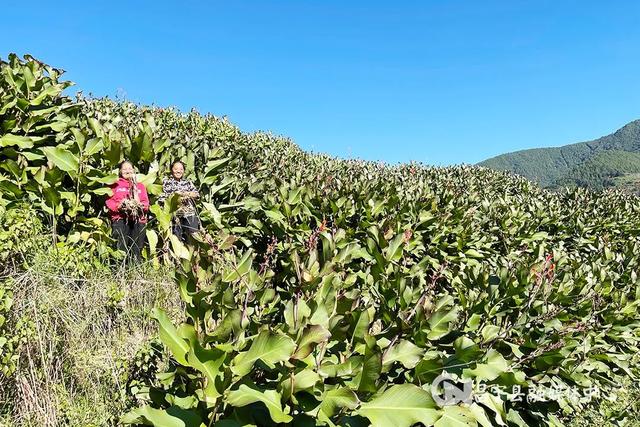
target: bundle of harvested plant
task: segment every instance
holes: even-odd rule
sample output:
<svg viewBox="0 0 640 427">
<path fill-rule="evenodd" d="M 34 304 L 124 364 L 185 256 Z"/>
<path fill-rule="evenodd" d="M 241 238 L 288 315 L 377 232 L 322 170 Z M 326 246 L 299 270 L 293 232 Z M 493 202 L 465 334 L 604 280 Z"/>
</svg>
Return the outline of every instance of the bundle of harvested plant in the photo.
<svg viewBox="0 0 640 427">
<path fill-rule="evenodd" d="M 124 213 L 129 219 L 136 221 L 143 216 L 143 206 L 141 202 L 132 198 L 128 198 L 123 200 L 120 206 L 120 211 Z"/>
</svg>

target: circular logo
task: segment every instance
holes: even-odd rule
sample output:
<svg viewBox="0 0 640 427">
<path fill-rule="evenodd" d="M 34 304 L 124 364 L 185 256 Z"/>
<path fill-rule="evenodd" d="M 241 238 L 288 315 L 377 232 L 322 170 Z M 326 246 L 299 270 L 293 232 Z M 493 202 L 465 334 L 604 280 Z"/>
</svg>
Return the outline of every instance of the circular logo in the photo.
<svg viewBox="0 0 640 427">
<path fill-rule="evenodd" d="M 434 379 L 431 385 L 431 394 L 433 399 L 440 407 L 457 405 L 461 403 L 465 403 L 470 404 L 472 401 L 472 395 L 473 389 L 471 381 L 463 382 L 460 387 L 457 382 L 447 373 L 443 373 Z"/>
</svg>

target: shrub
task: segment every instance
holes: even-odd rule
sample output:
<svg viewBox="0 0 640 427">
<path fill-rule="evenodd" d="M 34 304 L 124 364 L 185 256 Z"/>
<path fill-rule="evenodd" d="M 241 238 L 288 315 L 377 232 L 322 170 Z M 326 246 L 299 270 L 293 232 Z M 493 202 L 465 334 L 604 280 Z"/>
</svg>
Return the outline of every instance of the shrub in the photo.
<svg viewBox="0 0 640 427">
<path fill-rule="evenodd" d="M 23 263 L 35 252 L 45 247 L 48 243 L 46 238 L 42 234 L 43 230 L 43 226 L 36 210 L 30 206 L 24 204 L 6 209 L 0 210 L 0 270 L 14 269 Z"/>
</svg>

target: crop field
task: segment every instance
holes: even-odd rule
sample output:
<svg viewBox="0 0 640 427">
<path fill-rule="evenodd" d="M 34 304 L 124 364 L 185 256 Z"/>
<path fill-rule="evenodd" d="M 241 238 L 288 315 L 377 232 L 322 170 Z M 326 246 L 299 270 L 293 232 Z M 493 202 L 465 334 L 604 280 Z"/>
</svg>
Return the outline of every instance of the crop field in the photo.
<svg viewBox="0 0 640 427">
<path fill-rule="evenodd" d="M 84 277 L 94 268 L 111 268 L 118 263 L 103 206 L 121 160 L 131 159 L 150 194 L 152 219 L 147 229 L 146 266 L 166 273 L 181 310 L 179 314 L 156 307 L 151 312 L 165 356 L 129 393 L 130 404 L 115 422 L 161 426 L 335 425 L 354 426 L 538 426 L 567 424 L 579 414 L 604 408 L 621 387 L 637 382 L 640 333 L 640 198 L 615 191 L 547 191 L 522 178 L 476 166 L 430 167 L 416 163 L 395 165 L 335 158 L 303 151 L 290 140 L 265 133 L 244 133 L 223 118 L 106 99 L 69 98 L 60 71 L 31 58 L 11 56 L 0 65 L 0 210 L 9 217 L 27 209 L 39 218 L 46 243 L 68 252 L 69 269 Z M 204 229 L 193 246 L 184 246 L 171 232 L 171 217 L 177 202 L 157 203 L 162 181 L 174 159 L 182 159 L 202 195 L 199 211 Z M 3 390 L 7 390 L 25 362 L 21 347 L 29 347 L 28 335 L 16 336 L 14 325 L 21 320 L 8 303 L 0 305 L 0 364 Z M 14 227 L 0 231 L 0 257 L 4 289 L 17 286 L 15 279 L 27 266 L 29 249 Z M 608 411 L 604 417 L 621 425 L 637 423 L 638 409 L 631 404 Z M 0 291 L 0 304 L 11 293 Z M 462 394 L 466 384 L 474 391 Z"/>
</svg>

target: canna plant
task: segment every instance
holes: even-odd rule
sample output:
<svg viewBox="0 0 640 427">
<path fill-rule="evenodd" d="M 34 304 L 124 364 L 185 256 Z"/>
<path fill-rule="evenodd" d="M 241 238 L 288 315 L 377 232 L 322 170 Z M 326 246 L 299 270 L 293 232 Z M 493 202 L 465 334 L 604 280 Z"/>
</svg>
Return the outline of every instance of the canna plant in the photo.
<svg viewBox="0 0 640 427">
<path fill-rule="evenodd" d="M 185 305 L 186 322 L 176 325 L 160 310 L 155 311 L 160 338 L 173 357 L 171 366 L 136 392 L 140 406 L 122 417 L 125 423 L 156 425 L 372 425 L 377 426 L 556 425 L 593 402 L 587 390 L 607 392 L 639 373 L 631 358 L 640 343 L 640 283 L 638 279 L 640 244 L 640 200 L 618 192 L 548 192 L 521 178 L 482 168 L 463 166 L 436 168 L 415 164 L 393 166 L 356 160 L 342 160 L 302 151 L 289 140 L 264 133 L 245 134 L 225 120 L 213 116 L 84 97 L 72 101 L 61 93 L 69 84 L 58 82 L 60 72 L 29 57 L 2 62 L 0 206 L 27 201 L 55 220 L 60 239 L 86 240 L 102 246 L 108 241 L 101 206 L 119 160 L 132 159 L 151 195 L 159 194 L 161 177 L 175 157 L 184 159 L 202 193 L 201 216 L 204 228 L 193 247 L 184 247 L 169 231 L 175 200 L 150 207 L 154 217 L 148 230 L 149 258 L 177 263 L 174 280 Z M 465 401 L 443 406 L 434 397 L 441 375 L 460 385 L 469 381 L 481 389 Z"/>
</svg>

